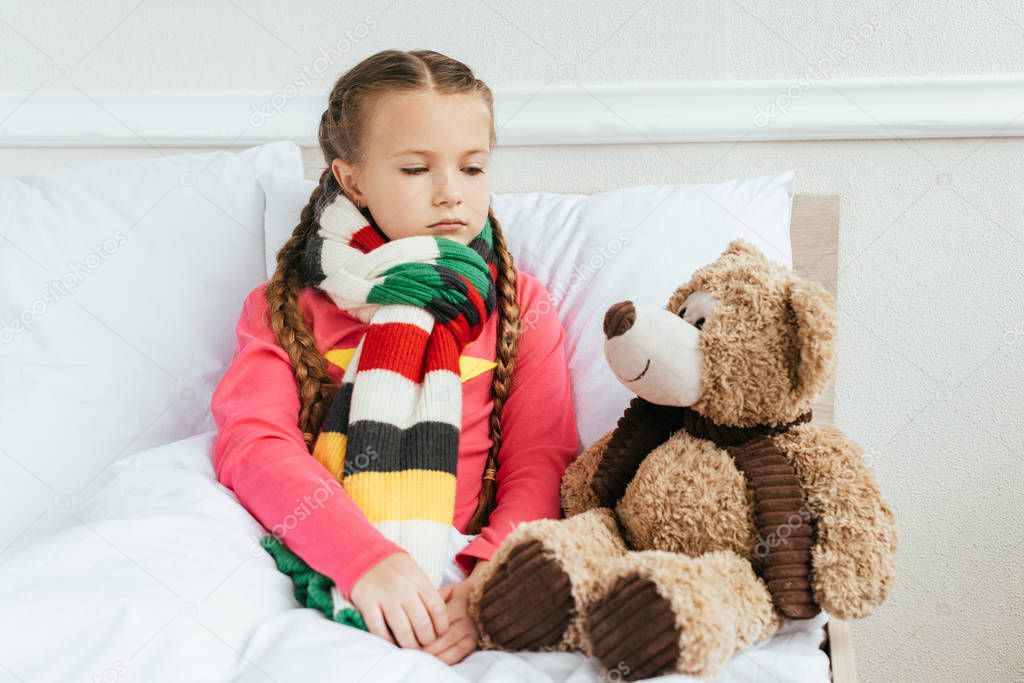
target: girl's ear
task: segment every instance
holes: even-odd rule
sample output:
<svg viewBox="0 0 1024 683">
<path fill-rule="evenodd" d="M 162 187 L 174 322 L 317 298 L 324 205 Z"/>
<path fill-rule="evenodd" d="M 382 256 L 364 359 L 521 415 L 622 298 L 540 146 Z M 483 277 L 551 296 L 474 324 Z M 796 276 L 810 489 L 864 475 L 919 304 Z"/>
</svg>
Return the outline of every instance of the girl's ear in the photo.
<svg viewBox="0 0 1024 683">
<path fill-rule="evenodd" d="M 794 321 L 796 328 L 792 337 L 795 347 L 796 364 L 792 394 L 793 400 L 800 401 L 812 399 L 826 384 L 833 372 L 835 359 L 836 315 L 834 297 L 818 283 L 795 277 L 790 280 L 788 291 L 788 305 L 793 314 L 790 319 Z"/>
<path fill-rule="evenodd" d="M 346 195 L 351 198 L 354 203 L 360 207 L 366 205 L 366 201 L 360 188 L 356 176 L 355 168 L 347 162 L 339 158 L 337 158 L 331 161 L 331 170 L 338 183 L 344 190 Z"/>
</svg>

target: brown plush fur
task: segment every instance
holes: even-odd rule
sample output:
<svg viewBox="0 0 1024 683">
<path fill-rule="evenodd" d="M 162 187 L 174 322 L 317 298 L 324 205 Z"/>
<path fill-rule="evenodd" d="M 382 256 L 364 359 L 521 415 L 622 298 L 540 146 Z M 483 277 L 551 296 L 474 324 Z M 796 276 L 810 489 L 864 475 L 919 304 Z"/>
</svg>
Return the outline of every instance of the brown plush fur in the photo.
<svg viewBox="0 0 1024 683">
<path fill-rule="evenodd" d="M 765 547 L 772 542 L 757 532 L 755 498 L 746 478 L 725 448 L 680 429 L 644 457 L 613 511 L 602 507 L 591 485 L 616 431 L 612 429 L 583 452 L 565 471 L 561 491 L 565 520 L 544 520 L 520 525 L 496 552 L 471 597 L 471 613 L 478 616 L 481 602 L 489 600 L 486 579 L 503 570 L 505 559 L 528 539 L 542 543 L 546 559 L 564 570 L 572 586 L 571 627 L 545 649 L 580 649 L 630 679 L 617 658 L 632 648 L 644 626 L 642 614 L 631 614 L 628 601 L 616 601 L 615 591 L 627 589 L 644 598 L 632 609 L 674 615 L 673 648 L 666 649 L 675 659 L 661 672 L 713 677 L 736 651 L 772 633 L 781 622 L 763 578 Z M 810 580 L 815 603 L 839 618 L 865 617 L 886 599 L 891 586 L 897 537 L 892 510 L 886 504 L 858 446 L 836 428 L 803 423 L 785 426 L 806 412 L 834 371 L 835 301 L 823 288 L 768 260 L 751 244 L 735 239 L 716 261 L 703 267 L 673 294 L 665 308 L 676 314 L 692 291 L 712 292 L 716 308 L 701 329 L 700 343 L 704 361 L 701 396 L 691 409 L 715 423 L 731 427 L 773 426 L 782 431 L 771 437 L 795 471 L 805 495 L 801 513 L 792 523 L 814 525 Z M 625 659 L 626 669 L 643 672 L 645 661 Z M 483 647 L 502 646 L 483 633 Z M 658 660 L 647 651 L 647 663 Z"/>
<path fill-rule="evenodd" d="M 696 270 L 688 284 L 680 287 L 670 298 L 665 310 L 677 312 L 691 292 L 702 290 L 713 292 L 718 300 L 715 314 L 701 331 L 706 370 L 700 399 L 692 408 L 717 423 L 743 427 L 756 424 L 788 422 L 810 408 L 814 398 L 829 380 L 834 368 L 835 310 L 831 295 L 817 284 L 799 279 L 782 265 L 769 261 L 753 246 L 742 240 L 734 240 L 717 261 Z"/>
<path fill-rule="evenodd" d="M 753 496 L 729 455 L 709 441 L 697 439 L 680 430 L 667 442 L 650 453 L 641 465 L 616 509 L 630 547 L 638 549 L 651 548 L 682 553 L 695 557 L 713 550 L 730 550 L 751 561 L 756 543 L 753 510 Z"/>
<path fill-rule="evenodd" d="M 561 506 L 564 516 L 570 517 L 599 506 L 598 500 L 590 485 L 602 456 L 615 430 L 610 430 L 590 446 L 573 461 L 569 466 L 578 472 L 577 476 L 563 476 L 561 484 Z"/>
</svg>

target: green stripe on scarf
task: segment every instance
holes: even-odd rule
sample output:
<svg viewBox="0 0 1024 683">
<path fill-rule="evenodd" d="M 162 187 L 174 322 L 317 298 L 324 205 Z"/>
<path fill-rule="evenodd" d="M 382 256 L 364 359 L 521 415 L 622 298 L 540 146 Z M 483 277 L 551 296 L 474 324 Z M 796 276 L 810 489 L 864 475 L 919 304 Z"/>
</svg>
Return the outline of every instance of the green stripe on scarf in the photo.
<svg viewBox="0 0 1024 683">
<path fill-rule="evenodd" d="M 487 291 L 489 285 L 486 267 L 481 268 L 482 259 L 477 252 L 466 248 L 462 245 L 446 239 L 439 239 L 439 250 L 445 265 L 466 278 L 475 287 L 480 291 Z M 487 220 L 477 239 L 486 236 L 487 244 L 491 243 L 491 230 L 490 221 Z"/>
<path fill-rule="evenodd" d="M 367 296 L 367 302 L 381 304 L 408 304 L 423 307 L 433 299 L 439 289 L 443 288 L 444 284 L 434 265 L 423 263 L 408 263 L 394 266 L 385 272 L 383 282 L 374 285 Z"/>
<path fill-rule="evenodd" d="M 260 544 L 274 559 L 278 569 L 292 578 L 294 585 L 294 596 L 299 603 L 322 612 L 329 618 L 340 623 L 369 631 L 362 616 L 355 608 L 347 608 L 340 611 L 335 616 L 333 601 L 330 590 L 335 584 L 330 578 L 314 570 L 275 536 L 268 534 L 260 538 Z"/>
</svg>

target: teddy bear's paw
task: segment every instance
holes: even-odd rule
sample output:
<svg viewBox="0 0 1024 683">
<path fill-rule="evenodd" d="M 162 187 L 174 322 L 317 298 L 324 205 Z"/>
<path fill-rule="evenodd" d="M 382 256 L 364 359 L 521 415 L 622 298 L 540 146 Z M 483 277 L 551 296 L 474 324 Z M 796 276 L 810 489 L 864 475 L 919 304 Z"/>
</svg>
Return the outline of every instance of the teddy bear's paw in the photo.
<svg viewBox="0 0 1024 683">
<path fill-rule="evenodd" d="M 584 618 L 590 653 L 610 672 L 615 671 L 624 679 L 635 680 L 673 672 L 701 678 L 714 678 L 733 655 L 747 645 L 773 633 L 778 626 L 767 587 L 755 574 L 749 562 L 731 551 L 717 551 L 696 557 L 656 550 L 634 552 L 613 561 L 603 579 L 601 596 L 591 603 Z"/>
<path fill-rule="evenodd" d="M 625 680 L 646 679 L 674 671 L 683 640 L 671 603 L 660 595 L 655 582 L 635 572 L 620 577 L 612 586 L 607 595 L 593 604 L 586 617 L 586 625 L 593 654 L 609 672 L 616 672 Z"/>
<path fill-rule="evenodd" d="M 555 556 L 545 550 L 543 543 L 536 539 L 528 539 L 511 549 L 485 582 L 481 596 L 477 624 L 485 645 L 507 650 L 528 650 L 551 649 L 560 644 L 571 622 L 575 606 L 570 578 Z"/>
</svg>

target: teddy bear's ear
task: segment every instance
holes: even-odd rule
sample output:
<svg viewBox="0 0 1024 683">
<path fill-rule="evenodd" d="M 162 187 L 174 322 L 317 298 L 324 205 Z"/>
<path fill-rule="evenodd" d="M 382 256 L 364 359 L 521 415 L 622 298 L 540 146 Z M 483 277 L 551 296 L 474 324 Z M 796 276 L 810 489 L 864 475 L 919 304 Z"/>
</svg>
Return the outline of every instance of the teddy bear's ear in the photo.
<svg viewBox="0 0 1024 683">
<path fill-rule="evenodd" d="M 794 276 L 788 285 L 788 304 L 796 324 L 794 338 L 796 363 L 792 393 L 794 400 L 801 401 L 813 398 L 824 386 L 833 374 L 835 358 L 836 316 L 834 297 L 817 283 Z"/>
<path fill-rule="evenodd" d="M 737 238 L 729 242 L 722 254 L 724 256 L 732 254 L 748 256 L 763 260 L 764 257 L 761 251 L 751 243 L 741 238 Z"/>
</svg>

